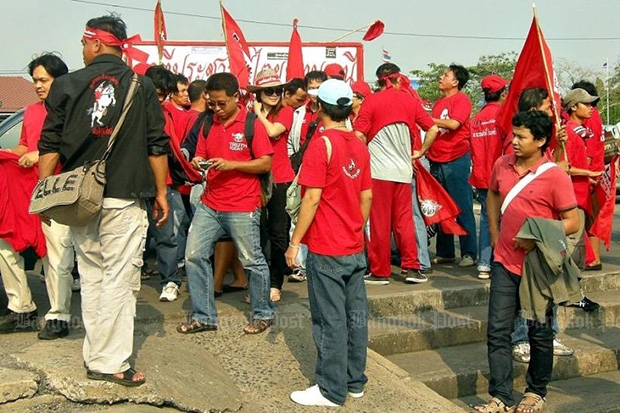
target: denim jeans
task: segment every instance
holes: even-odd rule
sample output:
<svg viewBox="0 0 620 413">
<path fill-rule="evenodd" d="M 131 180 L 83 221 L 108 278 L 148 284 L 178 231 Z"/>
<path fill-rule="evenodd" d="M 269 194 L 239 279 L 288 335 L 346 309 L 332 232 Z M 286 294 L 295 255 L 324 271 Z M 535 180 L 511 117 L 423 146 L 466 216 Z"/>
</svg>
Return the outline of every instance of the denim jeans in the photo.
<svg viewBox="0 0 620 413">
<path fill-rule="evenodd" d="M 170 209 L 172 214 L 173 229 L 177 242 L 178 247 L 177 258 L 178 267 L 183 266 L 184 262 L 186 244 L 187 240 L 187 232 L 190 224 L 190 220 L 185 208 L 181 195 L 176 189 L 170 188 L 168 190 L 168 201 L 170 205 Z"/>
<path fill-rule="evenodd" d="M 512 336 L 512 345 L 514 345 L 525 342 L 528 342 L 528 321 L 519 314 L 515 320 L 514 329 Z M 553 333 L 554 339 L 559 332 L 559 326 L 557 316 L 558 305 L 554 305 L 552 308 L 553 312 Z"/>
<path fill-rule="evenodd" d="M 513 366 L 511 350 L 511 336 L 515 319 L 520 308 L 519 299 L 519 288 L 521 277 L 508 271 L 499 263 L 495 262 L 492 266 L 492 272 L 489 301 L 487 338 L 488 354 L 488 361 L 490 369 L 489 394 L 500 399 L 508 406 L 516 405 L 513 394 Z M 526 392 L 532 392 L 544 397 L 547 392 L 547 386 L 551 378 L 553 366 L 553 337 L 552 322 L 553 314 L 550 305 L 545 324 L 534 321 L 528 321 L 528 332 L 531 358 L 528 368 L 526 378 L 527 385 Z"/>
<path fill-rule="evenodd" d="M 450 162 L 444 163 L 437 163 L 431 162 L 430 167 L 430 172 L 446 190 L 461 210 L 461 214 L 457 218 L 457 222 L 467 231 L 468 235 L 459 236 L 460 248 L 462 257 L 468 255 L 475 259 L 477 255 L 476 230 L 475 221 L 473 211 L 473 192 L 469 182 L 471 162 L 471 158 L 469 152 L 464 155 Z M 445 234 L 440 231 L 437 233 L 436 250 L 436 255 L 440 257 L 449 258 L 455 258 L 454 236 L 451 234 Z"/>
<path fill-rule="evenodd" d="M 368 333 L 368 304 L 363 277 L 366 272 L 367 265 L 364 253 L 342 256 L 325 256 L 309 252 L 307 259 L 307 273 L 313 337 L 318 353 L 315 374 L 315 379 L 324 397 L 339 405 L 344 404 L 348 392 L 361 393 L 368 379 L 365 374 Z"/>
<path fill-rule="evenodd" d="M 427 270 L 431 269 L 431 265 L 428 247 L 428 235 L 426 229 L 426 225 L 423 218 L 419 204 L 419 201 L 417 197 L 416 180 L 415 177 L 412 181 L 412 194 L 413 214 L 415 230 L 415 234 L 418 252 L 418 258 L 421 270 Z"/>
<path fill-rule="evenodd" d="M 487 214 L 487 208 L 486 204 L 488 189 L 477 189 L 477 199 L 481 206 L 478 242 L 478 249 L 479 253 L 478 260 L 478 265 L 477 267 L 478 271 L 485 271 L 490 272 L 491 270 L 492 255 L 493 251 L 490 240 L 489 224 Z"/>
<path fill-rule="evenodd" d="M 178 273 L 177 256 L 178 258 L 178 246 L 176 237 L 174 231 L 174 219 L 169 219 L 160 227 L 156 227 L 156 221 L 152 218 L 154 201 L 153 199 L 148 199 L 146 202 L 147 213 L 149 221 L 149 230 L 155 242 L 155 247 L 156 257 L 158 265 L 157 269 L 161 276 L 161 285 L 164 286 L 169 282 L 173 282 L 179 286 L 181 285 L 181 279 Z M 170 201 L 170 189 L 169 187 L 168 198 Z"/>
<path fill-rule="evenodd" d="M 217 310 L 215 304 L 213 284 L 213 270 L 211 259 L 214 253 L 214 244 L 223 236 L 227 235 L 232 239 L 238 251 L 239 258 L 248 276 L 253 319 L 272 320 L 275 315 L 275 307 L 269 297 L 269 270 L 260 246 L 259 226 L 260 210 L 252 212 L 219 212 L 208 207 L 201 202 L 197 207 L 194 217 L 189 230 L 186 254 L 186 272 L 192 304 L 192 319 L 204 324 L 217 325 Z"/>
<path fill-rule="evenodd" d="M 201 198 L 204 192 L 204 181 L 203 183 L 195 184 L 190 191 L 189 202 L 192 209 L 192 214 L 196 212 L 195 211 L 197 207 L 201 202 Z"/>
</svg>

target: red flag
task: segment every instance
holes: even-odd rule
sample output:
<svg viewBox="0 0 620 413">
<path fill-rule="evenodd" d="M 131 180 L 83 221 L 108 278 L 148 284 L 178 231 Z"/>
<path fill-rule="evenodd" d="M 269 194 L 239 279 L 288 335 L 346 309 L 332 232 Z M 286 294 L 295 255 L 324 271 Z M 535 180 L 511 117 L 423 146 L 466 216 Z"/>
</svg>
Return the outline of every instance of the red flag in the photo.
<svg viewBox="0 0 620 413">
<path fill-rule="evenodd" d="M 234 19 L 221 4 L 223 27 L 227 49 L 229 57 L 229 64 L 231 73 L 236 76 L 239 82 L 240 88 L 246 89 L 249 82 L 250 74 L 250 69 L 246 62 L 246 56 L 250 56 L 249 48 L 242 31 Z"/>
<path fill-rule="evenodd" d="M 618 156 L 615 156 L 611 163 L 607 165 L 604 173 L 601 177 L 601 179 L 595 190 L 594 197 L 594 203 L 599 206 L 600 210 L 590 230 L 590 233 L 603 241 L 607 250 L 610 249 L 613 222 L 614 216 L 616 190 L 618 159 Z"/>
<path fill-rule="evenodd" d="M 384 24 L 381 20 L 377 20 L 369 27 L 363 38 L 364 41 L 371 41 L 382 35 L 384 31 Z"/>
<path fill-rule="evenodd" d="M 167 40 L 167 35 L 165 23 L 164 14 L 161 5 L 161 0 L 158 0 L 156 6 L 154 13 L 154 39 L 157 46 L 159 62 L 161 62 L 163 55 L 164 42 Z"/>
<path fill-rule="evenodd" d="M 505 135 L 512 131 L 512 118 L 516 114 L 519 97 L 524 89 L 535 87 L 546 89 L 553 98 L 551 103 L 556 122 L 559 122 L 559 109 L 561 105 L 561 96 L 556 91 L 552 57 L 537 20 L 536 16 L 534 16 L 527 38 L 517 61 L 513 78 L 510 84 L 508 95 L 498 114 L 498 126 Z M 554 147 L 553 140 L 550 145 Z"/>
<path fill-rule="evenodd" d="M 456 205 L 448 193 L 422 165 L 419 161 L 416 161 L 416 183 L 417 195 L 420 202 L 420 208 L 426 225 L 440 224 L 443 233 L 461 235 L 467 235 L 467 231 L 455 221 L 461 212 L 460 208 Z"/>
<path fill-rule="evenodd" d="M 287 66 L 286 75 L 286 80 L 287 82 L 294 78 L 304 78 L 304 67 L 302 51 L 302 43 L 297 27 L 298 19 L 293 19 L 293 30 L 289 45 Z"/>
</svg>

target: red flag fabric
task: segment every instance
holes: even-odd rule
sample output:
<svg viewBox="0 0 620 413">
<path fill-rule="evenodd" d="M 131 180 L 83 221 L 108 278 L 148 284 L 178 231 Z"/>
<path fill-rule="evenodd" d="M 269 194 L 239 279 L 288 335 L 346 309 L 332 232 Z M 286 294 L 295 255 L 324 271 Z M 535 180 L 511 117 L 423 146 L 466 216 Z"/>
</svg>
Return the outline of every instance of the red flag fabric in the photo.
<svg viewBox="0 0 620 413">
<path fill-rule="evenodd" d="M 589 232 L 603 241 L 607 250 L 610 249 L 611 242 L 612 228 L 614 216 L 617 178 L 618 156 L 615 156 L 611 163 L 607 165 L 604 173 L 601 177 L 601 179 L 595 190 L 594 197 L 594 204 L 600 208 L 597 216 Z"/>
<path fill-rule="evenodd" d="M 363 37 L 364 42 L 365 41 L 371 41 L 382 35 L 384 31 L 384 24 L 381 20 L 377 20 L 370 26 Z"/>
<path fill-rule="evenodd" d="M 161 0 L 158 0 L 156 6 L 154 14 L 154 39 L 157 46 L 159 61 L 161 62 L 163 55 L 164 42 L 167 40 L 167 34 L 165 22 L 164 15 L 161 5 Z"/>
<path fill-rule="evenodd" d="M 39 257 L 43 257 L 46 253 L 46 244 L 40 220 L 37 215 L 31 215 L 28 211 L 32 192 L 38 181 L 38 167 L 30 168 L 21 168 L 18 164 L 19 156 L 6 151 L 0 151 L 0 237 L 12 246 L 15 251 L 20 252 L 31 246 Z"/>
<path fill-rule="evenodd" d="M 248 44 L 239 26 L 225 8 L 221 5 L 223 27 L 229 59 L 230 71 L 237 77 L 241 89 L 246 89 L 249 83 L 250 73 L 250 69 L 246 62 L 246 56 L 250 56 Z"/>
<path fill-rule="evenodd" d="M 286 81 L 288 82 L 294 78 L 305 78 L 302 48 L 302 43 L 297 27 L 298 19 L 294 19 L 293 24 L 293 29 L 289 45 L 287 66 L 286 75 Z"/>
<path fill-rule="evenodd" d="M 512 131 L 512 118 L 516 114 L 519 97 L 524 89 L 535 87 L 542 88 L 548 91 L 550 96 L 555 97 L 551 100 L 552 110 L 557 120 L 561 106 L 561 96 L 556 90 L 552 56 L 537 21 L 536 15 L 534 17 L 529 32 L 516 64 L 514 75 L 509 88 L 508 95 L 498 114 L 498 126 L 504 136 Z M 552 140 L 551 147 L 556 145 Z"/>
<path fill-rule="evenodd" d="M 460 215 L 461 211 L 444 188 L 441 185 L 423 166 L 419 161 L 416 161 L 416 182 L 417 196 L 420 203 L 420 208 L 426 225 L 440 224 L 443 233 L 458 235 L 467 235 L 467 231 L 462 226 L 456 222 L 456 218 Z"/>
</svg>

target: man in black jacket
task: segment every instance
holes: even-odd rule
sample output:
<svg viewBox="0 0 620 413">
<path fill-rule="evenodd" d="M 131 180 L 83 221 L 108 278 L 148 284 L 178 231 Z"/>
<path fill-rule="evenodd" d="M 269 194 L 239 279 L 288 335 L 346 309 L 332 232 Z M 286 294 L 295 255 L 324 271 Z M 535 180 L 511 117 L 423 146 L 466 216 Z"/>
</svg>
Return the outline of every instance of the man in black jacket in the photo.
<svg viewBox="0 0 620 413">
<path fill-rule="evenodd" d="M 168 218 L 169 210 L 166 193 L 167 153 L 169 149 L 168 136 L 163 132 L 164 120 L 153 84 L 149 79 L 142 77 L 126 119 L 118 135 L 106 166 L 107 182 L 104 193 L 103 208 L 95 218 L 84 226 L 71 226 L 71 233 L 76 249 L 82 284 L 82 314 L 86 335 L 82 349 L 88 378 L 109 381 L 128 386 L 144 384 L 145 375 L 132 369 L 128 362 L 133 350 L 133 333 L 137 294 L 140 288 L 140 269 L 148 222 L 144 205 L 144 198 L 155 197 L 154 214 L 158 214 L 157 225 L 162 225 Z M 121 59 L 122 53 L 132 54 L 131 39 L 127 38 L 125 23 L 115 14 L 88 20 L 82 40 L 85 68 L 59 78 L 54 84 L 46 101 L 48 112 L 39 144 L 40 180 L 50 176 L 60 161 L 63 173 L 101 158 L 107 147 L 109 138 L 121 115 L 124 102 L 134 73 Z"/>
</svg>

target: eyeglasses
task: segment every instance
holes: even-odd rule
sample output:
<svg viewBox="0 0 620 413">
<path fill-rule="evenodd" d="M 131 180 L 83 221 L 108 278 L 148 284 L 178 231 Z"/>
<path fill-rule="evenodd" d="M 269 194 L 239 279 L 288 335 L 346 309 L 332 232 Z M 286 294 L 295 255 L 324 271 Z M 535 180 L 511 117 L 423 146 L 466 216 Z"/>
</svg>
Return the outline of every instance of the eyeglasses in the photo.
<svg viewBox="0 0 620 413">
<path fill-rule="evenodd" d="M 353 97 L 359 99 L 357 100 L 362 100 L 364 99 L 364 95 L 363 97 L 362 95 L 358 93 L 354 93 L 353 96 Z"/>
<path fill-rule="evenodd" d="M 277 88 L 271 87 L 269 87 L 262 89 L 262 91 L 266 96 L 271 96 L 276 95 L 280 96 L 282 94 L 283 90 L 283 88 L 281 88 L 275 87 Z"/>
<path fill-rule="evenodd" d="M 225 108 L 226 106 L 229 102 L 227 101 L 215 101 L 209 100 L 208 99 L 207 104 L 210 108 L 214 108 L 218 107 L 221 108 Z"/>
</svg>

